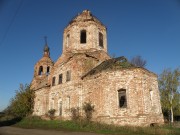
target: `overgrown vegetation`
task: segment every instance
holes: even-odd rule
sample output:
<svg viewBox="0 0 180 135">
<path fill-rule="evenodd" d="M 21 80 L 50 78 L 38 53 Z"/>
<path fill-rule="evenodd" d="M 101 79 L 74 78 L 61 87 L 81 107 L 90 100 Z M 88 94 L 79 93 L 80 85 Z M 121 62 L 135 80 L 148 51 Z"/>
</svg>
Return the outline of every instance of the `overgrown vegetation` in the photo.
<svg viewBox="0 0 180 135">
<path fill-rule="evenodd" d="M 50 120 L 52 121 L 43 120 L 39 117 L 35 116 L 31 117 L 29 117 L 25 118 L 21 121 L 14 126 L 16 126 L 26 128 L 32 128 L 49 129 L 65 131 L 75 131 L 88 132 L 92 132 L 105 134 L 109 134 L 128 135 L 179 135 L 180 133 L 180 128 L 178 128 L 180 125 L 177 124 L 177 127 L 170 125 L 163 126 L 159 127 L 135 127 L 123 126 L 123 127 L 111 125 L 103 124 L 96 122 L 91 122 L 87 123 L 86 121 L 68 121 Z"/>
<path fill-rule="evenodd" d="M 71 108 L 70 112 L 71 110 L 71 119 L 74 121 L 78 121 L 80 118 L 80 111 L 79 107 L 75 107 Z"/>
<path fill-rule="evenodd" d="M 86 122 L 90 122 L 92 118 L 92 115 L 95 110 L 94 109 L 94 104 L 93 106 L 91 102 L 85 102 L 84 104 L 83 102 L 82 110 L 84 111 L 83 115 L 84 113 L 84 116 L 81 116 L 80 113 L 80 108 L 79 107 L 75 107 L 71 108 L 71 120 L 76 122 L 79 121 L 81 123 Z"/>
<path fill-rule="evenodd" d="M 7 115 L 5 116 L 16 118 L 22 118 L 29 115 L 33 112 L 34 102 L 34 91 L 30 89 L 30 87 L 31 86 L 27 85 L 20 84 L 19 90 L 16 90 L 15 92 L 15 96 L 11 99 L 10 104 L 4 111 L 4 113 Z"/>
<path fill-rule="evenodd" d="M 176 68 L 178 69 L 173 70 L 173 71 L 169 69 L 165 69 L 159 77 L 159 87 L 161 99 L 162 110 L 164 115 L 169 121 L 173 122 L 174 120 L 174 116 L 180 116 L 180 88 L 179 90 L 180 84 L 180 69 Z"/>
<path fill-rule="evenodd" d="M 55 109 L 51 109 L 48 111 L 48 115 L 51 120 L 53 120 L 55 118 L 55 114 L 56 110 Z"/>
<path fill-rule="evenodd" d="M 85 119 L 88 123 L 92 118 L 92 114 L 95 110 L 94 109 L 94 104 L 93 106 L 91 102 L 85 102 L 83 105 L 83 109 L 85 113 Z"/>
<path fill-rule="evenodd" d="M 29 85 L 24 85 L 20 84 L 19 90 L 17 90 L 15 91 L 15 95 L 11 100 L 9 106 L 1 113 L 0 120 L 0 126 L 5 126 L 12 125 L 18 122 L 23 118 L 32 114 L 34 105 L 34 97 L 35 95 L 33 90 L 31 90 Z"/>
</svg>

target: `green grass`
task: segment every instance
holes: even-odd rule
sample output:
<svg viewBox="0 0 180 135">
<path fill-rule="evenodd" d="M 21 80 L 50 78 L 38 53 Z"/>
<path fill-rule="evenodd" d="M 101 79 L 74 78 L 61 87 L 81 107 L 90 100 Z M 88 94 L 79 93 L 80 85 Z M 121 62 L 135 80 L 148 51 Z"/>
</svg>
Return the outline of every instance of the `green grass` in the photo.
<svg viewBox="0 0 180 135">
<path fill-rule="evenodd" d="M 43 120 L 38 117 L 27 117 L 29 118 L 25 118 L 19 122 L 15 124 L 15 126 L 23 128 L 30 128 L 49 129 L 67 131 L 89 132 L 90 132 L 106 134 L 125 135 L 135 135 L 133 134 L 140 135 L 180 135 L 180 128 L 171 125 L 167 125 L 159 127 L 139 127 L 117 126 L 112 125 L 102 124 L 95 122 L 78 121 L 79 122 L 71 121 L 53 120 Z"/>
</svg>

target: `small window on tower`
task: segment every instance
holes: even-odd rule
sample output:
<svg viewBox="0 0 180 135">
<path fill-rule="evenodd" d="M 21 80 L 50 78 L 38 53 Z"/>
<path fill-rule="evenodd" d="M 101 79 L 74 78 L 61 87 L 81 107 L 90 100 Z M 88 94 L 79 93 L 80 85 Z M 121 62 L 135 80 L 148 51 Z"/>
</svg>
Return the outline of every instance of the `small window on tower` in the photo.
<svg viewBox="0 0 180 135">
<path fill-rule="evenodd" d="M 68 33 L 66 40 L 67 47 L 69 47 L 70 35 Z"/>
<path fill-rule="evenodd" d="M 119 91 L 118 89 L 118 93 L 119 107 L 122 108 L 126 108 L 127 106 L 126 92 L 126 90 L 124 89 L 120 89 Z"/>
<path fill-rule="evenodd" d="M 57 78 L 53 77 L 52 80 L 52 86 L 55 86 L 55 79 Z"/>
<path fill-rule="evenodd" d="M 85 42 L 86 44 L 86 30 L 82 30 L 80 34 L 80 43 L 84 44 Z"/>
<path fill-rule="evenodd" d="M 61 73 L 59 76 L 59 80 L 58 84 L 62 84 L 62 77 L 63 77 Z"/>
<path fill-rule="evenodd" d="M 103 44 L 103 35 L 100 31 L 99 34 L 99 46 L 103 48 L 104 47 Z"/>
<path fill-rule="evenodd" d="M 70 81 L 71 79 L 71 71 L 67 71 L 66 76 L 66 82 Z"/>
<path fill-rule="evenodd" d="M 39 69 L 38 75 L 42 75 L 43 73 L 43 66 L 40 66 Z"/>
<path fill-rule="evenodd" d="M 50 71 L 50 67 L 48 65 L 46 75 L 49 75 Z"/>
</svg>

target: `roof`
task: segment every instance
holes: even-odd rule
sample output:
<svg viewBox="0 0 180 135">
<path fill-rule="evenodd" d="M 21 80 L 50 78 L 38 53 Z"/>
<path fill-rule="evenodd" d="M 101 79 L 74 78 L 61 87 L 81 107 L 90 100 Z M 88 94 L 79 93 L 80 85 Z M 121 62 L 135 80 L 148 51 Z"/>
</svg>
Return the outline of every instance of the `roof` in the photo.
<svg viewBox="0 0 180 135">
<path fill-rule="evenodd" d="M 85 57 L 83 56 L 91 57 L 100 61 L 104 61 L 105 59 L 109 59 L 110 57 L 107 53 L 101 50 L 96 50 L 98 51 L 89 52 L 91 51 L 87 52 L 83 52 L 73 53 L 72 52 L 63 54 L 62 56 L 58 58 L 59 59 L 55 62 L 55 66 L 60 66 L 58 65 L 64 64 L 71 60 L 73 57 L 77 56 L 81 56 Z"/>
<path fill-rule="evenodd" d="M 100 22 L 98 18 L 93 15 L 92 14 L 89 10 L 84 10 L 84 11 L 73 18 L 69 23 L 70 25 L 75 22 L 81 22 L 92 21 L 98 23 L 103 26 L 105 27 L 103 23 L 101 21 Z"/>
<path fill-rule="evenodd" d="M 82 79 L 87 76 L 89 75 L 93 75 L 103 71 L 105 70 L 112 69 L 119 69 L 128 68 L 135 67 L 134 65 L 129 62 L 128 61 L 123 55 L 122 57 L 120 57 L 109 59 L 105 61 L 104 61 L 100 64 L 91 70 L 83 76 L 82 75 Z"/>
</svg>

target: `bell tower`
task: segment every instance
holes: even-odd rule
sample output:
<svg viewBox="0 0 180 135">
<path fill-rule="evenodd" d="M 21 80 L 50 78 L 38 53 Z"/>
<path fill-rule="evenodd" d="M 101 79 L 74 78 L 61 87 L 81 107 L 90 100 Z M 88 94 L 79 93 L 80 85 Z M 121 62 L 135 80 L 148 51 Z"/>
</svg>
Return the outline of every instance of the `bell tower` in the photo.
<svg viewBox="0 0 180 135">
<path fill-rule="evenodd" d="M 84 10 L 82 13 L 77 15 L 68 25 L 64 30 L 63 37 L 63 53 L 70 52 L 76 53 L 80 52 L 93 51 L 102 50 L 106 52 L 107 52 L 107 40 L 106 27 L 94 16 L 93 16 L 89 10 Z"/>
<path fill-rule="evenodd" d="M 41 81 L 46 79 L 48 81 L 49 76 L 52 68 L 54 64 L 50 57 L 50 48 L 49 48 L 47 43 L 47 39 L 45 36 L 45 43 L 43 51 L 43 57 L 35 64 L 34 69 L 34 75 L 32 83 L 31 82 L 32 87 L 36 87 L 36 84 L 37 86 L 40 82 L 41 84 Z"/>
</svg>

